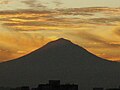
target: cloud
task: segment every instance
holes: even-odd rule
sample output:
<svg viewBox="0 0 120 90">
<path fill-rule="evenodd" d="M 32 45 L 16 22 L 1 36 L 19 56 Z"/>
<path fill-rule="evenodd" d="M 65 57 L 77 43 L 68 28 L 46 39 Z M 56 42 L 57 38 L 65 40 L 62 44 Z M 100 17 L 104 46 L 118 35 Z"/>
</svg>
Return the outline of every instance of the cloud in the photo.
<svg viewBox="0 0 120 90">
<path fill-rule="evenodd" d="M 0 23 L 3 28 L 1 28 L 1 32 L 6 31 L 8 30 L 10 33 L 17 32 L 13 34 L 8 38 L 8 34 L 4 34 L 6 37 L 1 36 L 2 35 L 4 35 L 0 33 L 1 38 L 0 37 L 0 41 L 8 42 L 8 46 L 9 45 L 17 47 L 15 52 L 23 52 L 23 49 L 26 49 L 27 52 L 32 49 L 36 47 L 38 48 L 41 44 L 41 46 L 46 42 L 50 41 L 58 37 L 67 38 L 74 41 L 76 40 L 80 43 L 76 43 L 88 49 L 91 48 L 93 49 L 95 53 L 99 54 L 103 51 L 108 57 L 110 53 L 115 52 L 119 52 L 120 45 L 119 40 L 118 38 L 112 38 L 111 35 L 114 37 L 119 36 L 120 29 L 119 28 L 115 30 L 111 29 L 111 28 L 119 26 L 120 25 L 116 24 L 120 22 L 119 14 L 119 8 L 110 8 L 95 7 L 83 8 L 54 9 L 38 10 L 32 9 L 12 10 L 4 11 L 0 11 Z M 18 46 L 22 46 L 22 51 L 20 47 L 18 49 Z M 17 37 L 11 38 L 10 37 L 14 37 L 12 35 L 14 35 Z M 5 43 L 1 42 L 1 45 L 5 45 L 3 44 Z M 116 50 L 111 52 L 110 49 L 114 50 Z M 6 49 L 8 48 L 4 47 L 2 48 Z M 101 52 L 100 49 L 103 49 Z M 36 4 L 36 1 L 32 1 L 35 2 Z M 33 6 L 35 5 L 30 4 Z M 29 44 L 30 46 L 27 45 Z"/>
<path fill-rule="evenodd" d="M 61 14 L 58 14 L 62 16 L 60 17 L 67 17 L 65 18 L 71 17 L 72 19 L 79 18 L 79 20 L 85 21 L 81 23 L 92 24 L 101 25 L 112 26 L 116 25 L 116 23 L 120 22 L 120 16 L 119 18 L 120 12 L 120 8 L 116 8 L 102 7 L 88 7 L 86 8 L 73 8 L 61 9 L 57 9 L 57 11 Z M 77 19 L 76 20 L 77 22 Z M 79 24 L 79 21 L 78 22 Z"/>
<path fill-rule="evenodd" d="M 60 16 L 60 13 L 56 11 L 52 10 L 54 11 L 50 10 L 52 11 L 43 11 L 27 10 L 20 10 L 18 11 L 1 11 L 0 13 L 0 17 L 1 15 L 0 19 L 3 23 L 3 25 L 10 27 L 14 29 L 15 29 L 19 30 L 17 29 L 23 30 L 21 29 L 25 30 L 26 29 L 28 31 L 32 29 L 35 30 L 53 29 L 57 29 L 65 27 L 69 27 L 70 25 L 74 28 L 80 28 L 78 27 L 83 25 L 79 25 L 79 23 L 83 23 L 84 22 L 85 24 L 85 21 L 79 19 L 73 18 L 70 19 L 68 18 L 57 17 Z"/>
<path fill-rule="evenodd" d="M 37 34 L 30 33 L 26 33 L 18 32 L 15 30 L 8 29 L 4 28 L 1 28 L 4 26 L 0 26 L 0 38 L 1 36 L 0 41 L 0 62 L 5 61 L 11 60 L 27 54 L 40 47 L 41 47 L 47 43 L 55 39 L 52 38 L 46 37 L 45 37 L 41 34 L 39 32 L 38 36 Z"/>
<path fill-rule="evenodd" d="M 47 10 L 37 10 L 27 9 L 19 10 L 15 11 L 15 10 L 4 11 L 0 11 L 0 19 L 3 23 L 3 25 L 9 28 L 11 28 L 15 30 L 31 31 L 36 30 L 60 30 L 65 28 L 66 29 L 80 29 L 84 27 L 89 28 L 96 26 L 94 25 L 109 26 L 115 26 L 116 24 L 116 22 L 120 22 L 120 20 L 119 16 L 111 16 L 109 17 L 104 15 L 104 17 L 98 17 L 94 15 L 96 13 L 87 13 L 92 11 L 96 12 L 101 10 L 102 11 L 106 11 L 106 9 L 105 8 L 99 9 L 93 8 L 89 10 L 88 10 L 85 8 L 74 8 L 72 9 L 65 9 L 57 10 L 59 9 Z M 78 16 L 78 15 L 82 15 L 83 16 Z M 85 16 L 88 15 L 88 17 Z M 108 10 L 109 12 L 109 9 Z"/>
<path fill-rule="evenodd" d="M 1 4 L 9 4 L 11 2 L 8 0 L 1 0 L 0 3 Z"/>
<path fill-rule="evenodd" d="M 114 25 L 118 22 L 120 22 L 120 17 L 115 17 L 117 16 L 113 17 L 108 17 L 104 18 L 106 17 L 102 18 L 94 18 L 90 19 L 92 22 L 104 24 L 109 25 Z"/>
<path fill-rule="evenodd" d="M 105 38 L 107 37 L 103 37 L 97 34 L 91 33 L 92 31 L 93 30 L 89 31 L 80 31 L 76 33 L 67 33 L 73 36 L 75 36 L 81 38 L 83 40 L 85 40 L 85 43 L 86 41 L 90 43 L 86 44 L 87 43 L 83 44 L 83 46 L 85 46 L 87 48 L 91 48 L 89 47 L 94 48 L 120 48 L 120 43 L 118 42 L 119 43 L 115 42 L 117 43 L 108 40 L 108 39 Z"/>
<path fill-rule="evenodd" d="M 26 31 L 32 31 L 39 30 L 37 31 L 44 30 L 63 30 L 63 29 L 67 30 L 71 29 L 75 30 L 83 28 L 87 28 L 96 27 L 96 25 L 100 25 L 103 26 L 103 25 L 107 26 L 111 26 L 116 25 L 116 22 L 120 22 L 120 18 L 117 16 L 112 16 L 108 17 L 107 15 L 105 18 L 105 16 L 101 18 L 102 17 L 96 17 L 93 12 L 109 12 L 113 11 L 115 12 L 119 10 L 120 9 L 113 8 L 115 9 L 107 8 L 94 7 L 90 8 L 79 8 L 65 9 L 57 10 L 59 9 L 51 10 L 43 10 L 45 11 L 39 10 L 41 11 L 28 9 L 24 10 L 20 10 L 14 11 L 15 10 L 7 11 L 0 11 L 0 20 L 2 23 L 2 25 L 8 28 L 12 28 L 13 30 Z M 100 40 L 100 37 L 98 38 L 92 35 L 89 35 L 87 32 L 86 35 L 84 35 L 84 38 L 86 38 L 85 36 L 89 36 L 89 41 L 93 41 L 98 42 L 104 44 L 110 44 L 107 42 L 102 41 L 104 40 Z M 79 17 L 71 17 L 69 15 L 73 15 L 79 15 L 77 14 L 71 14 L 74 13 L 83 13 L 83 12 L 87 14 L 89 13 L 87 12 L 91 12 L 91 15 L 92 17 L 83 18 Z M 118 45 L 112 44 L 109 46 L 120 46 Z M 116 34 L 119 34 L 119 30 L 118 31 L 117 29 Z M 68 16 L 67 15 L 66 13 L 70 13 Z M 64 17 L 65 15 L 66 17 Z M 83 15 L 84 17 L 84 14 Z"/>
<path fill-rule="evenodd" d="M 17 10 L 0 11 L 0 19 L 2 23 L 6 28 L 10 28 L 14 30 L 21 31 L 32 31 L 49 30 L 58 30 L 67 29 L 65 30 L 74 29 L 91 28 L 98 26 L 115 26 L 118 24 L 115 24 L 120 22 L 120 20 L 119 16 L 114 15 L 110 16 L 106 15 L 105 12 L 112 12 L 110 11 L 117 12 L 118 14 L 119 9 L 113 8 L 94 7 L 90 7 L 88 8 L 76 8 L 60 9 L 42 10 L 25 9 Z M 94 14 L 96 14 L 96 12 L 103 12 L 100 14 L 103 14 L 104 13 L 103 17 L 98 17 L 98 16 Z M 33 2 L 28 2 L 32 4 L 31 5 L 37 2 L 38 1 L 31 1 Z"/>
<path fill-rule="evenodd" d="M 62 9 L 61 11 L 65 12 L 69 11 L 67 12 L 82 12 L 91 13 L 102 12 L 107 14 L 110 13 L 114 13 L 112 14 L 116 13 L 120 13 L 120 8 L 116 8 L 102 7 L 86 7 L 84 8 L 72 8 Z"/>
<path fill-rule="evenodd" d="M 63 3 L 57 0 L 53 1 L 53 3 L 58 7 L 62 5 Z"/>
<path fill-rule="evenodd" d="M 114 31 L 115 34 L 120 37 L 120 27 L 119 26 L 115 28 Z M 118 23 L 118 25 L 119 25 L 119 24 Z"/>
<path fill-rule="evenodd" d="M 54 15 L 54 12 L 48 11 L 42 11 L 28 10 L 20 10 L 18 11 L 1 11 L 0 13 L 0 17 L 1 15 L 0 19 L 3 23 L 3 25 L 10 26 L 19 26 L 17 25 L 22 26 L 38 26 L 45 25 L 46 23 L 46 25 L 50 25 L 50 23 L 45 22 L 49 17 L 50 19 L 50 15 Z"/>
<path fill-rule="evenodd" d="M 102 7 L 87 7 L 85 8 L 72 8 L 60 9 L 56 9 L 62 14 L 60 15 L 64 15 L 71 16 L 69 15 L 77 16 L 81 15 L 82 16 L 91 18 L 92 17 L 97 17 L 95 18 L 103 16 L 101 17 L 115 17 L 115 16 L 119 17 L 120 13 L 120 8 L 116 8 Z"/>
<path fill-rule="evenodd" d="M 40 2 L 41 1 L 35 0 L 23 0 L 25 1 L 20 1 L 23 3 L 27 5 L 31 8 L 45 8 L 47 7 Z"/>
</svg>

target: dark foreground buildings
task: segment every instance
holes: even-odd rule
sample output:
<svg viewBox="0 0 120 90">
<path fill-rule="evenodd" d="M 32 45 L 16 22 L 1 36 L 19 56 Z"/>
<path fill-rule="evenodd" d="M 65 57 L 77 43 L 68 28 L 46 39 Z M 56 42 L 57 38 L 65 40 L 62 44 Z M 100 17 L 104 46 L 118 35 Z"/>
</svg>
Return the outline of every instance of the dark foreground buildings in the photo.
<svg viewBox="0 0 120 90">
<path fill-rule="evenodd" d="M 74 90 L 78 90 L 78 85 L 74 84 L 60 84 L 60 80 L 49 80 L 49 83 L 47 84 L 39 84 L 38 87 L 34 88 L 32 88 L 30 89 L 30 88 L 26 86 L 14 88 L 7 88 L 1 87 L 0 90 Z"/>
<path fill-rule="evenodd" d="M 78 90 L 78 85 L 72 84 L 60 84 L 60 80 L 49 80 L 49 83 L 47 84 L 40 84 L 37 88 L 33 88 L 30 90 Z"/>
<path fill-rule="evenodd" d="M 120 90 L 120 86 L 119 88 L 106 88 L 108 89 L 100 88 L 93 88 L 93 90 Z"/>
<path fill-rule="evenodd" d="M 78 90 L 78 85 L 74 84 L 60 84 L 60 80 L 49 80 L 49 83 L 45 84 L 39 84 L 38 87 L 34 88 L 30 88 L 29 86 L 25 86 L 14 88 L 4 87 L 0 87 L 0 90 Z M 107 88 L 99 87 L 95 87 L 97 88 L 93 88 L 93 90 L 120 90 L 120 87 L 116 88 Z M 81 90 L 80 87 L 79 90 Z M 90 90 L 92 89 L 87 89 Z"/>
</svg>

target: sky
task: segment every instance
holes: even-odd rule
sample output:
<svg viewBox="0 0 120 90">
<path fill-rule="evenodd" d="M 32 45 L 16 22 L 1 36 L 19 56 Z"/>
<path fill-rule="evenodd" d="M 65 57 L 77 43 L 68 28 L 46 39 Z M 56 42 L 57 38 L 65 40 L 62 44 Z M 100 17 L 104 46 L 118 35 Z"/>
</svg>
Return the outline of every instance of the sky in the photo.
<svg viewBox="0 0 120 90">
<path fill-rule="evenodd" d="M 8 61 L 17 58 L 21 57 L 45 45 L 47 43 L 51 41 L 55 40 L 59 38 L 64 38 L 70 40 L 74 43 L 79 45 L 86 49 L 90 52 L 102 58 L 103 58 L 114 61 L 120 61 L 120 0 L 0 0 L 0 62 Z"/>
</svg>

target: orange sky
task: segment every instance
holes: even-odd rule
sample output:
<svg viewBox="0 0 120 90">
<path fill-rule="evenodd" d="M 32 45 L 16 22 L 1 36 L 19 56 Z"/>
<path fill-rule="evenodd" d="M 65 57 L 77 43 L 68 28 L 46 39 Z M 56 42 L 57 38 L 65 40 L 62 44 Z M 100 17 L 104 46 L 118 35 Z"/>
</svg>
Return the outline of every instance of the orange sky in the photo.
<svg viewBox="0 0 120 90">
<path fill-rule="evenodd" d="M 88 3 L 89 0 L 87 0 L 83 1 L 79 0 L 72 5 L 72 4 L 68 2 L 68 0 L 64 1 L 64 0 L 59 1 L 57 0 L 51 0 L 47 2 L 39 0 L 17 0 L 19 1 L 13 0 L 14 1 L 8 0 L 1 0 L 0 3 L 0 61 L 6 61 L 14 59 L 24 55 L 40 47 L 53 40 L 60 38 L 65 38 L 71 40 L 72 42 L 77 44 L 85 48 L 89 51 L 98 56 L 111 60 L 120 60 L 120 10 L 118 2 L 120 2 L 118 0 L 114 1 L 115 0 L 109 0 L 109 2 L 105 4 L 98 0 L 99 1 L 92 1 L 92 3 Z M 82 6 L 85 2 L 87 3 L 83 6 Z M 73 0 L 70 1 L 73 2 Z M 22 7 L 17 7 L 20 6 Z"/>
</svg>

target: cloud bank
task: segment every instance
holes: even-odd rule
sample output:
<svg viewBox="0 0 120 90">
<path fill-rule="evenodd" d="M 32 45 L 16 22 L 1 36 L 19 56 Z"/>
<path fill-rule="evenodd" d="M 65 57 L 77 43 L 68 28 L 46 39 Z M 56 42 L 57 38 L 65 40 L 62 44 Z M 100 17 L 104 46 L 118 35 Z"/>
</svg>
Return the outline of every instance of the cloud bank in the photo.
<svg viewBox="0 0 120 90">
<path fill-rule="evenodd" d="M 29 47 L 24 51 L 28 53 L 29 50 L 32 50 L 39 47 L 52 40 L 54 40 L 58 38 L 65 38 L 71 40 L 75 43 L 79 44 L 93 53 L 104 58 L 118 60 L 120 59 L 119 55 L 120 51 L 119 52 L 120 46 L 120 31 L 119 27 L 120 19 L 119 14 L 120 16 L 120 8 L 99 7 L 88 7 L 86 8 L 79 8 L 53 9 L 40 10 L 28 9 L 10 10 L 4 11 L 0 11 L 0 15 L 1 27 L 5 27 L 4 28 L 8 33 L 7 37 L 11 32 L 14 32 L 15 36 L 10 39 L 4 36 L 3 38 L 5 39 L 4 41 L 10 43 L 11 46 L 2 47 L 4 44 L 7 45 L 3 41 L 3 39 L 0 40 L 1 41 L 1 53 L 5 48 L 10 47 L 15 44 L 16 48 L 15 52 L 22 53 L 24 49 L 29 42 Z M 31 0 L 31 2 L 28 2 L 27 0 L 22 2 L 26 4 L 30 7 L 35 8 L 39 6 L 40 7 L 45 8 L 44 4 L 38 3 L 37 4 L 37 0 Z M 14 39 L 17 38 L 19 37 L 19 40 Z M 21 48 L 22 46 L 23 50 L 19 49 Z M 15 51 L 13 50 L 9 50 L 13 52 Z M 55 2 L 56 4 L 60 2 Z M 21 45 L 21 47 L 16 46 Z M 0 29 L 1 31 L 2 33 L 2 29 Z"/>
</svg>

